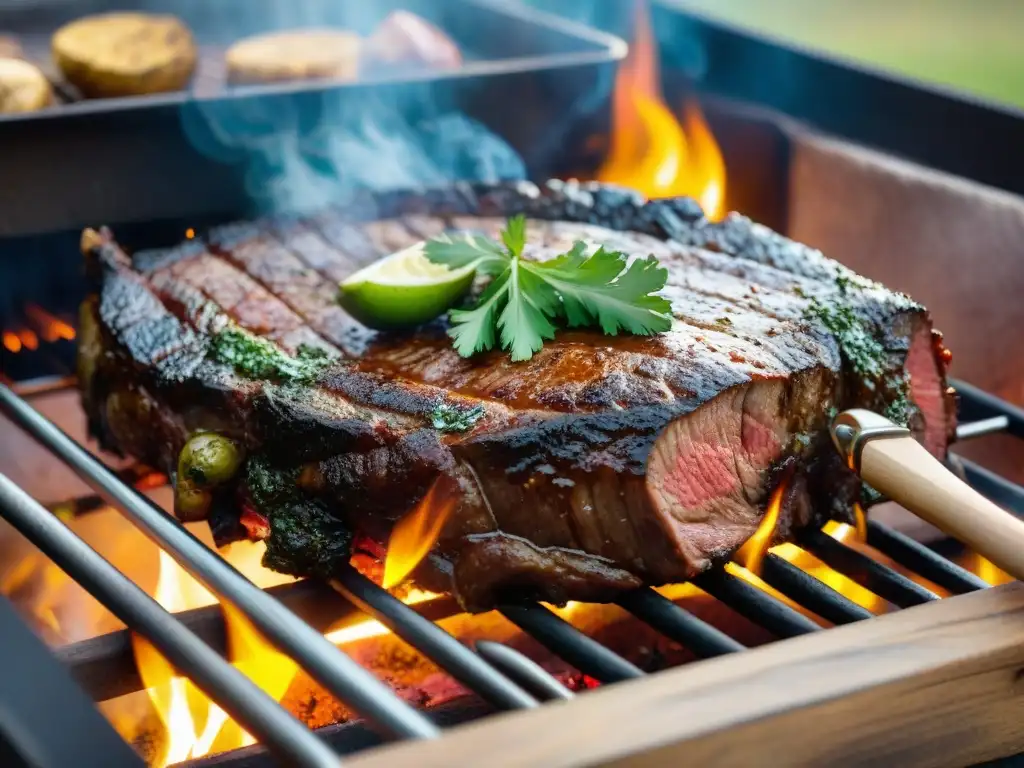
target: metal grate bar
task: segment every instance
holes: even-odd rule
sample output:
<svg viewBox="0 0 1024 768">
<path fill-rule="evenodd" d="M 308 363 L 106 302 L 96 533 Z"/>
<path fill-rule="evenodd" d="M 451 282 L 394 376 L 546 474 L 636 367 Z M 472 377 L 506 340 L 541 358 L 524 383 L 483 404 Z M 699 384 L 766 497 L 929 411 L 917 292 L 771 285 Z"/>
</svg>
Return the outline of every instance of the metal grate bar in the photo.
<svg viewBox="0 0 1024 768">
<path fill-rule="evenodd" d="M 500 709 L 516 709 L 538 707 L 537 700 L 440 627 L 422 616 L 348 565 L 344 565 L 336 569 L 330 582 L 331 586 L 363 611 L 375 618 L 464 685 Z"/>
<path fill-rule="evenodd" d="M 622 595 L 617 601 L 620 606 L 664 635 L 685 647 L 701 658 L 708 658 L 745 650 L 744 646 L 729 636 L 698 618 L 652 589 L 640 588 Z"/>
<path fill-rule="evenodd" d="M 692 582 L 718 600 L 781 639 L 802 635 L 822 629 L 817 623 L 755 586 L 721 569 L 717 568 L 694 578 Z"/>
<path fill-rule="evenodd" d="M 1009 426 L 1009 418 L 1004 415 L 999 415 L 988 418 L 959 424 L 956 428 L 956 441 L 963 441 L 991 434 L 1002 432 L 1007 430 Z"/>
<path fill-rule="evenodd" d="M 801 535 L 801 545 L 828 565 L 884 599 L 902 608 L 906 608 L 938 599 L 937 595 L 870 557 L 847 546 L 821 531 L 810 530 Z"/>
<path fill-rule="evenodd" d="M 984 580 L 967 570 L 945 558 L 922 544 L 897 531 L 890 529 L 875 521 L 869 520 L 867 524 L 867 543 L 895 561 L 954 594 L 961 594 L 986 588 L 990 586 Z"/>
<path fill-rule="evenodd" d="M 303 725 L 247 678 L 219 656 L 112 565 L 5 476 L 0 473 L 0 505 L 4 518 L 62 569 L 123 621 L 144 636 L 176 667 L 187 673 L 197 685 L 248 730 L 257 735 L 274 751 L 300 765 L 328 767 L 338 765 L 338 757 Z"/>
<path fill-rule="evenodd" d="M 957 460 L 962 468 L 966 480 L 973 488 L 996 504 L 1001 506 L 1020 517 L 1024 517 L 1024 488 L 977 464 L 967 459 L 957 456 Z"/>
<path fill-rule="evenodd" d="M 873 617 L 872 613 L 793 564 L 773 553 L 769 552 L 764 557 L 760 574 L 763 580 L 799 604 L 830 622 L 839 625 L 846 624 Z"/>
<path fill-rule="evenodd" d="M 55 652 L 58 658 L 69 667 L 79 684 L 97 701 L 104 700 L 140 690 L 144 687 L 139 676 L 128 630 L 120 630 L 58 648 Z M 322 633 L 338 622 L 351 623 L 352 619 L 361 619 L 362 613 L 327 585 L 317 581 L 305 580 L 266 589 L 268 595 L 281 602 L 300 620 Z M 175 613 L 175 618 L 223 657 L 228 653 L 224 616 L 220 604 Z M 461 613 L 461 608 L 449 597 L 441 597 L 409 608 L 433 622 Z"/>
<path fill-rule="evenodd" d="M 57 456 L 141 530 L 171 555 L 188 572 L 213 593 L 230 602 L 277 648 L 291 657 L 329 691 L 388 734 L 405 737 L 436 738 L 440 733 L 434 725 L 316 631 L 254 585 L 225 560 L 206 546 L 149 500 L 123 484 L 93 456 L 4 385 L 0 385 L 0 406 L 10 418 Z"/>
<path fill-rule="evenodd" d="M 639 668 L 581 632 L 549 609 L 537 603 L 499 606 L 499 612 L 551 651 L 583 673 L 604 683 L 611 683 L 644 676 Z"/>
<path fill-rule="evenodd" d="M 568 700 L 574 698 L 574 694 L 538 664 L 509 646 L 494 641 L 480 640 L 475 643 L 477 652 L 490 663 L 509 677 L 516 680 L 541 700 Z"/>
<path fill-rule="evenodd" d="M 1019 438 L 1024 438 L 1024 410 L 961 380 L 950 380 L 949 384 L 956 390 L 959 399 L 958 416 L 960 421 L 965 422 L 986 419 L 999 415 L 1006 416 L 1008 420 L 1007 432 Z"/>
</svg>

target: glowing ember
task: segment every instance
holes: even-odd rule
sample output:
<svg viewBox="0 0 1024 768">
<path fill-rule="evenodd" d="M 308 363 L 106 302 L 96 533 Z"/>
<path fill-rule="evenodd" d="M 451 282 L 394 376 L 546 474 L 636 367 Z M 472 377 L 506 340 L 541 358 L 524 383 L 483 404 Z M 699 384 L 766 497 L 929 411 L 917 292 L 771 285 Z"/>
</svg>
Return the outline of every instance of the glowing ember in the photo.
<svg viewBox="0 0 1024 768">
<path fill-rule="evenodd" d="M 652 198 L 680 196 L 689 196 L 698 200 L 709 219 L 718 220 L 724 213 L 726 172 L 721 152 L 695 100 L 682 106 L 683 122 L 679 122 L 661 98 L 656 50 L 646 3 L 639 3 L 635 37 L 628 56 L 619 69 L 613 95 L 612 134 L 609 155 L 597 175 L 598 180 L 631 187 Z"/>
<path fill-rule="evenodd" d="M 23 347 L 24 348 L 30 351 L 34 351 L 38 349 L 39 343 L 38 337 L 35 332 L 29 329 L 23 329 L 18 332 L 19 338 Z"/>
<path fill-rule="evenodd" d="M 61 339 L 70 341 L 75 339 L 75 330 L 71 325 L 53 315 L 37 305 L 30 304 L 25 307 L 25 313 L 30 322 L 37 328 L 44 341 L 51 343 Z"/>
<path fill-rule="evenodd" d="M 21 351 L 22 347 L 22 343 L 18 335 L 11 331 L 4 331 L 2 334 L 2 341 L 4 348 L 13 353 L 17 353 Z"/>
<path fill-rule="evenodd" d="M 187 228 L 185 234 L 186 239 L 193 239 L 195 236 L 195 230 L 192 228 Z"/>
<path fill-rule="evenodd" d="M 443 475 L 438 478 L 418 505 L 396 524 L 390 536 L 385 563 L 383 587 L 390 588 L 402 582 L 429 552 L 439 537 L 444 524 L 458 500 L 458 487 L 455 481 Z"/>
</svg>

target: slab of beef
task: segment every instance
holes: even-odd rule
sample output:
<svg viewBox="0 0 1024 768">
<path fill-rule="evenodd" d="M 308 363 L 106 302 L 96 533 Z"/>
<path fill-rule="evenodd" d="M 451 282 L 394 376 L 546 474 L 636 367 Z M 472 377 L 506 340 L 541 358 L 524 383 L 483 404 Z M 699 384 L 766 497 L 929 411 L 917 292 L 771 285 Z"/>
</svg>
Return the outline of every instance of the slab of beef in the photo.
<svg viewBox="0 0 1024 768">
<path fill-rule="evenodd" d="M 98 292 L 83 305 L 79 380 L 92 429 L 104 444 L 173 473 L 182 443 L 197 430 L 221 431 L 244 444 L 247 460 L 230 492 L 220 494 L 210 521 L 220 541 L 243 535 L 267 539 L 267 565 L 297 574 L 323 574 L 348 553 L 351 539 L 383 545 L 392 526 L 431 491 L 455 504 L 438 541 L 415 575 L 422 585 L 455 593 L 469 610 L 485 609 L 512 592 L 553 600 L 606 600 L 633 586 L 683 581 L 733 552 L 756 530 L 773 491 L 785 484 L 778 539 L 828 518 L 849 519 L 854 502 L 870 500 L 830 446 L 827 429 L 835 409 L 866 406 L 908 424 L 933 454 L 943 455 L 953 430 L 954 403 L 945 381 L 945 352 L 924 308 L 738 215 L 711 224 L 690 199 L 645 201 L 631 193 L 606 186 L 550 182 L 546 184 L 473 185 L 372 197 L 314 216 L 220 226 L 175 248 L 127 253 L 108 231 L 84 233 L 83 246 Z M 660 260 L 670 274 L 665 292 L 676 316 L 672 331 L 652 337 L 610 337 L 587 331 L 563 331 L 529 361 L 515 364 L 501 351 L 463 360 L 453 351 L 442 321 L 409 333 L 377 334 L 360 325 L 335 304 L 337 282 L 371 260 L 451 229 L 497 233 L 507 216 L 521 212 L 529 216 L 527 258 L 547 259 L 581 240 Z M 283 360 L 331 359 L 303 382 L 263 373 L 217 354 L 219 340 L 241 328 L 272 343 Z M 433 422 L 439 408 L 448 414 L 483 413 L 466 431 L 447 431 Z"/>
</svg>

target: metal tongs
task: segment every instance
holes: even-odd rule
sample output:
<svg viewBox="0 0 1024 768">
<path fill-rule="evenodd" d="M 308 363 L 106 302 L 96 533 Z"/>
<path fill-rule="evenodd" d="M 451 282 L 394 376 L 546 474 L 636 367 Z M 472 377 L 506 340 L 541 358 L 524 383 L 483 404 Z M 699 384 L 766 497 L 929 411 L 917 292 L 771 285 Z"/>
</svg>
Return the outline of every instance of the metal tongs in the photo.
<svg viewBox="0 0 1024 768">
<path fill-rule="evenodd" d="M 835 446 L 862 480 L 880 493 L 969 547 L 1018 580 L 1024 580 L 1024 522 L 991 502 L 958 478 L 911 436 L 910 431 L 869 410 L 852 409 L 839 414 L 832 425 L 831 433 Z"/>
</svg>

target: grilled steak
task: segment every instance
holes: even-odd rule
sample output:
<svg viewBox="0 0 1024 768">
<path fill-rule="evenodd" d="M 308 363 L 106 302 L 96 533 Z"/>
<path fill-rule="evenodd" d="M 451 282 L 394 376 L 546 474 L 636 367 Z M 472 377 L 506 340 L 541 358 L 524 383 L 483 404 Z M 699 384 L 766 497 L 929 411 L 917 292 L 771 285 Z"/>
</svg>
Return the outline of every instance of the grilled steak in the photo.
<svg viewBox="0 0 1024 768">
<path fill-rule="evenodd" d="M 426 587 L 454 592 L 469 610 L 483 610 L 508 591 L 553 600 L 603 600 L 632 587 L 684 580 L 732 553 L 756 530 L 774 488 L 786 484 L 777 538 L 828 518 L 848 519 L 864 491 L 829 445 L 827 428 L 834 408 L 868 407 L 907 423 L 932 453 L 942 456 L 953 431 L 953 396 L 945 384 L 945 352 L 924 308 L 738 215 L 711 224 L 690 199 L 645 202 L 630 192 L 604 186 L 550 182 L 541 188 L 528 184 L 471 186 L 379 196 L 323 215 L 226 225 L 175 248 L 126 253 L 108 232 L 86 232 L 82 243 L 99 292 L 83 305 L 80 380 L 92 430 L 104 444 L 173 473 L 182 443 L 196 430 L 216 430 L 243 442 L 248 458 L 236 484 L 220 495 L 210 521 L 220 541 L 243 535 L 267 538 L 267 565 L 298 574 L 325 573 L 349 552 L 349 541 L 385 542 L 393 524 L 433 490 L 455 504 L 436 545 L 415 574 Z M 368 261 L 453 228 L 497 233 L 506 216 L 522 212 L 529 217 L 527 257 L 545 259 L 584 239 L 637 255 L 655 254 L 670 273 L 667 289 L 676 320 L 671 331 L 652 337 L 609 337 L 586 331 L 563 331 L 528 362 L 514 363 L 498 351 L 463 360 L 454 352 L 441 321 L 406 334 L 377 334 L 358 324 L 334 303 L 337 282 Z M 224 337 L 239 327 L 270 341 L 288 364 L 319 360 L 300 380 L 220 353 Z M 457 415 L 479 408 L 482 416 L 461 433 L 434 426 L 439 407 Z"/>
</svg>

